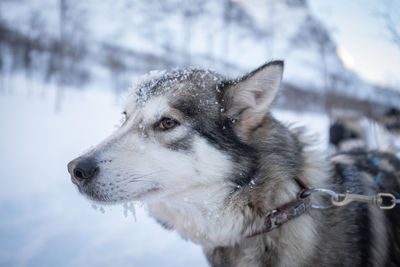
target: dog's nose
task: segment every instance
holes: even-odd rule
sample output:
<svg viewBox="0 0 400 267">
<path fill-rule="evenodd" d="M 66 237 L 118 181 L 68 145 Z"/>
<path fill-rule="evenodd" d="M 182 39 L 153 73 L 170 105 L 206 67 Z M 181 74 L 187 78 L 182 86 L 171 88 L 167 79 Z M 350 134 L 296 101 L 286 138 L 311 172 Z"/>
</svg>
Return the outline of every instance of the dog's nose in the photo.
<svg viewBox="0 0 400 267">
<path fill-rule="evenodd" d="M 92 178 L 99 172 L 99 168 L 95 160 L 91 158 L 79 158 L 72 161 L 68 164 L 68 170 L 72 177 L 74 179 L 80 182 L 87 181 Z"/>
</svg>

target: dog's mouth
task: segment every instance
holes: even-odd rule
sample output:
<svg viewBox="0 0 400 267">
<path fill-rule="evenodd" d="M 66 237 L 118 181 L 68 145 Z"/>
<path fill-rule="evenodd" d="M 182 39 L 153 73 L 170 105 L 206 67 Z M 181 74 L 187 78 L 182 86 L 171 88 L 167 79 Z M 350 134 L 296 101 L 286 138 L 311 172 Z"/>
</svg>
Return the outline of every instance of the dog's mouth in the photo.
<svg viewBox="0 0 400 267">
<path fill-rule="evenodd" d="M 73 177 L 71 177 L 71 182 L 77 186 L 80 191 L 81 189 L 81 187 L 86 186 L 83 184 L 86 184 L 82 181 L 80 181 L 76 179 Z"/>
<path fill-rule="evenodd" d="M 162 186 L 158 183 L 147 178 L 154 175 L 154 172 L 145 174 L 126 174 L 124 175 L 111 171 L 111 173 L 101 166 L 102 161 L 97 160 L 92 157 L 81 157 L 71 161 L 68 165 L 68 171 L 71 175 L 71 182 L 76 185 L 80 193 L 84 195 L 95 202 L 110 203 L 116 203 L 130 201 L 140 200 L 161 190 Z M 111 163 L 111 160 L 106 161 Z"/>
<path fill-rule="evenodd" d="M 124 203 L 127 201 L 139 201 L 158 193 L 162 188 L 159 186 L 143 187 L 137 190 L 133 191 L 127 190 L 121 185 L 109 183 L 104 183 L 94 180 L 82 182 L 75 179 L 71 178 L 72 183 L 76 185 L 80 193 L 95 202 L 113 204 Z"/>
</svg>

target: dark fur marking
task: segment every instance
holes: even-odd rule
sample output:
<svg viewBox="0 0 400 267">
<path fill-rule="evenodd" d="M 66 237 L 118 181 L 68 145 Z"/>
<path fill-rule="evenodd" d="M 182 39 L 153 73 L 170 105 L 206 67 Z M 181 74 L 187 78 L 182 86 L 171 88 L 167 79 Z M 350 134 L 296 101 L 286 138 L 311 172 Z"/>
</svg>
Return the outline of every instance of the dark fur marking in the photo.
<svg viewBox="0 0 400 267">
<path fill-rule="evenodd" d="M 359 237 L 358 244 L 361 260 L 359 266 L 362 267 L 367 266 L 371 266 L 372 262 L 370 261 L 371 257 L 371 241 L 372 237 L 371 228 L 371 220 L 368 205 L 367 203 L 358 203 L 357 209 L 358 213 L 354 223 L 357 225 L 357 233 Z"/>
<path fill-rule="evenodd" d="M 173 107 L 176 109 L 177 109 L 190 118 L 193 118 L 198 115 L 199 111 L 199 110 L 196 104 L 193 103 L 193 101 L 180 101 L 176 103 L 175 103 Z"/>
<path fill-rule="evenodd" d="M 242 175 L 237 175 L 231 178 L 233 182 L 241 187 L 250 183 L 257 173 L 258 158 L 256 149 L 240 141 L 238 137 L 231 126 L 229 119 L 225 119 L 222 123 L 220 119 L 216 121 L 203 121 L 199 118 L 199 113 L 198 106 L 192 101 L 181 101 L 174 104 L 173 106 L 180 111 L 187 117 L 197 124 L 192 127 L 212 145 L 221 150 L 228 152 L 228 153 L 236 163 L 245 163 L 246 169 L 241 170 Z M 188 146 L 178 141 L 173 147 L 177 149 L 188 149 Z M 243 166 L 243 164 L 238 164 L 239 166 Z"/>
<path fill-rule="evenodd" d="M 198 133 L 209 141 L 209 143 L 213 145 L 219 149 L 226 151 L 231 155 L 234 161 L 238 163 L 238 166 L 246 165 L 247 169 L 241 170 L 243 175 L 237 175 L 231 178 L 234 183 L 240 186 L 243 186 L 249 184 L 251 180 L 256 176 L 257 170 L 258 159 L 257 150 L 253 147 L 241 142 L 227 121 L 222 124 L 217 123 L 213 128 L 215 130 L 207 131 L 201 127 L 197 127 L 195 128 Z M 241 163 L 247 163 L 245 164 L 239 164 Z"/>
<path fill-rule="evenodd" d="M 390 228 L 387 230 L 390 230 L 389 240 L 388 245 L 389 243 L 388 251 L 389 255 L 388 259 L 388 263 L 391 263 L 392 265 L 387 264 L 387 266 L 400 266 L 400 228 L 397 226 L 400 225 L 400 207 L 398 204 L 394 209 L 387 212 L 386 213 L 387 220 L 389 224 Z"/>
<path fill-rule="evenodd" d="M 241 175 L 240 174 L 235 177 L 233 177 L 233 181 L 236 182 L 234 183 L 241 187 L 248 185 L 256 176 L 258 171 L 258 167 L 254 166 L 247 171 Z"/>
<path fill-rule="evenodd" d="M 347 128 L 342 122 L 337 121 L 330 127 L 329 132 L 329 142 L 334 145 L 337 146 L 342 142 L 348 139 L 355 139 L 359 138 L 359 135 L 355 132 Z"/>
<path fill-rule="evenodd" d="M 185 136 L 167 145 L 168 148 L 175 151 L 189 151 L 192 147 L 192 143 L 193 137 L 190 133 Z"/>
</svg>

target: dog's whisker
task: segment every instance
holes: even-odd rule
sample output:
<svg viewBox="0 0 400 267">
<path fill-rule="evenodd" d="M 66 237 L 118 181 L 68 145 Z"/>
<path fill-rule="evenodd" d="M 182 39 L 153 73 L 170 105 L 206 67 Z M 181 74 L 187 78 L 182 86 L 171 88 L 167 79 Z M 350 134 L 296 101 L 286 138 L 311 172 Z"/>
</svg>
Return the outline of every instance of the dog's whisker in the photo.
<svg viewBox="0 0 400 267">
<path fill-rule="evenodd" d="M 153 172 L 151 173 L 150 173 L 142 175 L 130 175 L 118 181 L 121 181 L 119 182 L 133 181 L 138 180 L 149 177 L 154 176 L 159 173 L 161 172 Z"/>
</svg>

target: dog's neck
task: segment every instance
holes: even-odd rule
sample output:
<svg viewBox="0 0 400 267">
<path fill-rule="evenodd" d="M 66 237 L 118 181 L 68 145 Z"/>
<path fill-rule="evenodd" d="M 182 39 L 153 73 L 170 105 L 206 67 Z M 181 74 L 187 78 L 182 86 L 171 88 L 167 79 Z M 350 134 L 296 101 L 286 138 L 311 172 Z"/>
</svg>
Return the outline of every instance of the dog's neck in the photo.
<svg viewBox="0 0 400 267">
<path fill-rule="evenodd" d="M 227 183 L 221 188 L 221 183 L 214 183 L 188 187 L 184 190 L 178 190 L 153 201 L 147 203 L 150 212 L 164 227 L 176 230 L 183 238 L 188 239 L 207 248 L 213 248 L 221 246 L 233 246 L 241 241 L 248 236 L 256 232 L 263 231 L 265 226 L 265 219 L 268 211 L 296 199 L 297 194 L 301 189 L 294 180 L 285 181 L 285 183 L 278 180 L 271 184 L 271 191 L 256 187 L 251 184 L 238 188 L 236 185 Z M 278 193 L 278 188 L 285 188 L 282 192 Z M 258 197 L 252 198 L 253 194 Z M 257 181 L 257 177 L 253 180 Z"/>
</svg>

